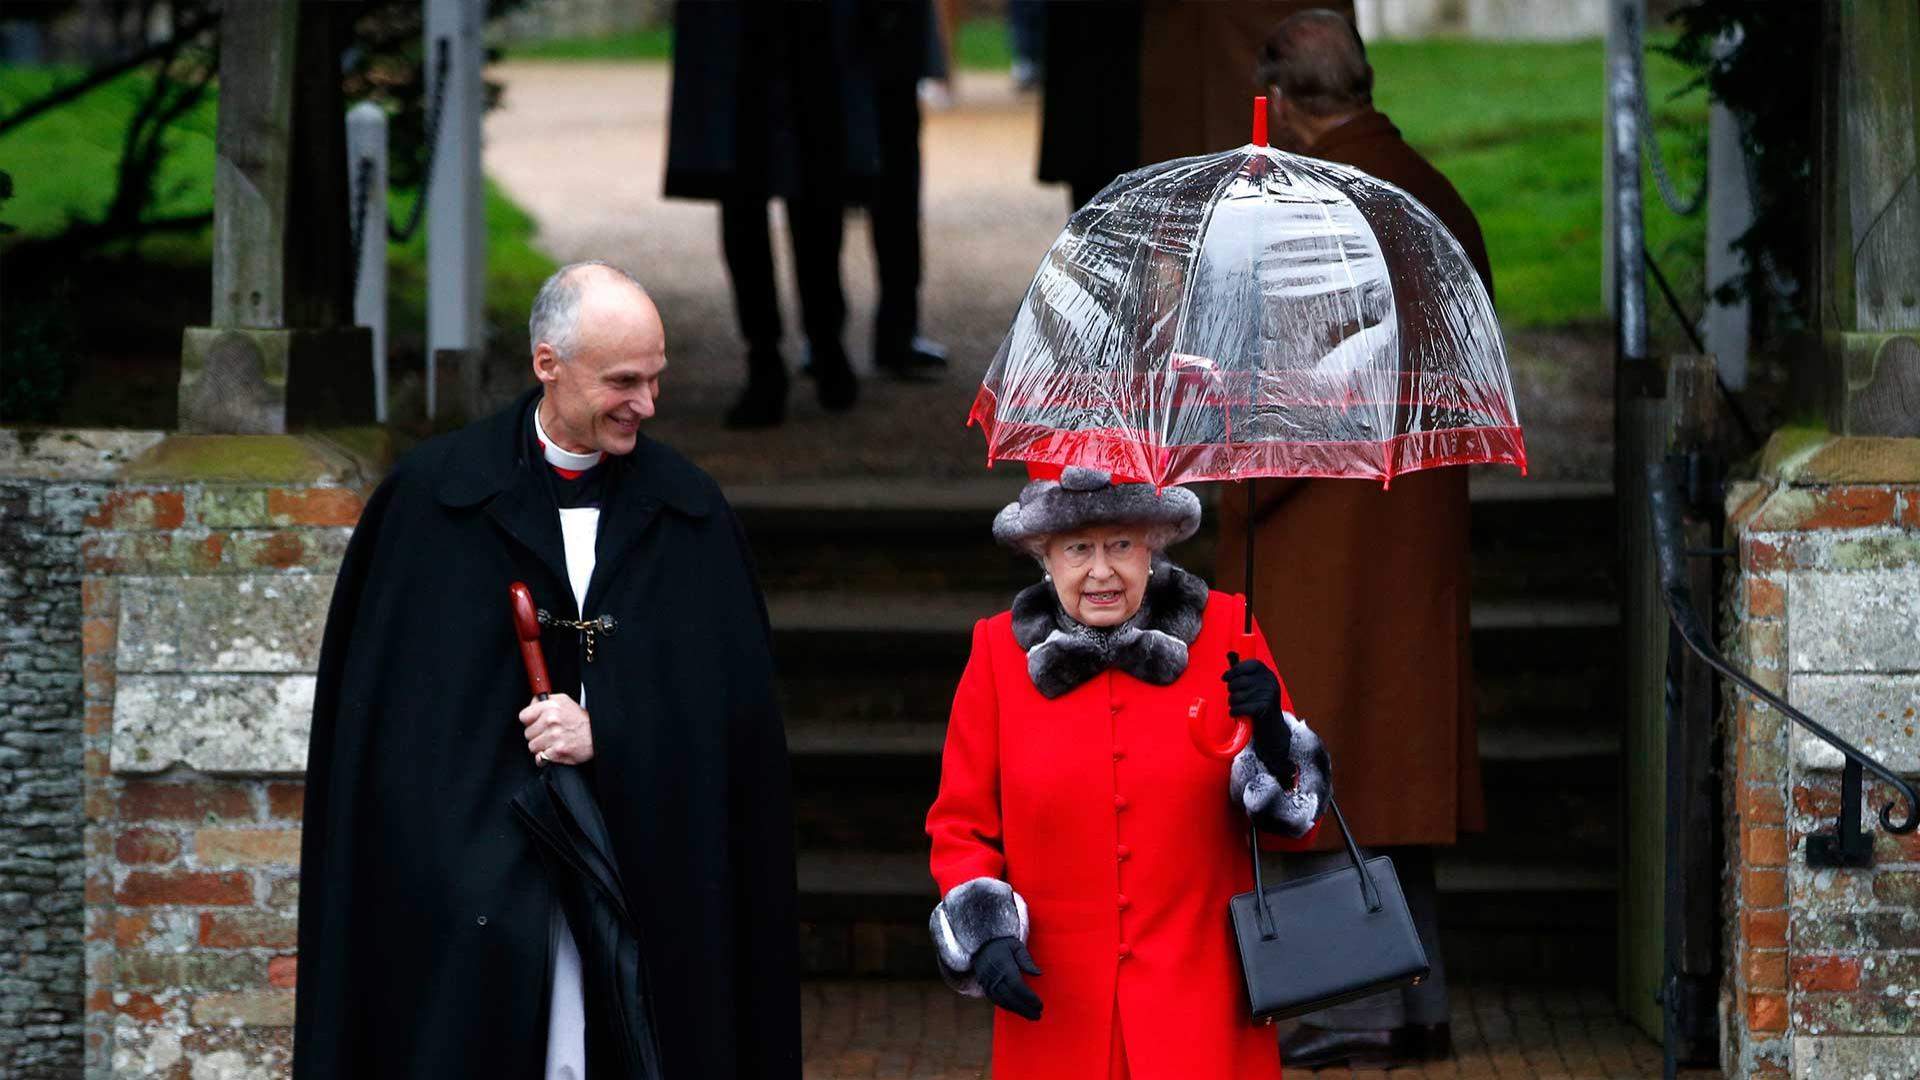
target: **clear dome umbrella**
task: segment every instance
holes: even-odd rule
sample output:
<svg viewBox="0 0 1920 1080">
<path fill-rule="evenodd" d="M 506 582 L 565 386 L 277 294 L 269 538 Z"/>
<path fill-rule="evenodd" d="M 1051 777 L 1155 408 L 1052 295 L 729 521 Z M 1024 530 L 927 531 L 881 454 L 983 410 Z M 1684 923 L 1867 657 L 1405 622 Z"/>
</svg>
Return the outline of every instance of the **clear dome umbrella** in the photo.
<svg viewBox="0 0 1920 1080">
<path fill-rule="evenodd" d="M 1489 296 L 1464 250 L 1433 213 L 1402 189 L 1351 168 L 1265 146 L 1265 99 L 1254 99 L 1254 141 L 1235 150 L 1165 162 L 1122 175 L 1073 215 L 1043 260 L 973 403 L 968 420 L 984 429 L 989 460 L 1022 459 L 1042 473 L 1077 464 L 1161 486 L 1191 482 L 1313 477 L 1390 481 L 1418 469 L 1478 463 L 1527 464 L 1503 340 Z M 1212 743 L 1196 702 L 1193 735 L 1205 751 L 1229 757 L 1246 739 L 1244 720 L 1227 743 Z M 1243 635 L 1251 635 L 1254 543 L 1248 535 Z"/>
<path fill-rule="evenodd" d="M 1431 212 L 1403 190 L 1354 169 L 1265 147 L 1263 100 L 1256 104 L 1256 141 L 1228 152 L 1161 163 L 1121 176 L 1072 217 L 1045 257 L 983 382 L 968 418 L 985 431 L 990 462 L 1000 459 L 1093 467 L 1159 485 L 1268 476 L 1361 478 L 1383 481 L 1420 468 L 1483 462 L 1527 464 L 1500 330 L 1489 298 L 1462 247 Z"/>
</svg>

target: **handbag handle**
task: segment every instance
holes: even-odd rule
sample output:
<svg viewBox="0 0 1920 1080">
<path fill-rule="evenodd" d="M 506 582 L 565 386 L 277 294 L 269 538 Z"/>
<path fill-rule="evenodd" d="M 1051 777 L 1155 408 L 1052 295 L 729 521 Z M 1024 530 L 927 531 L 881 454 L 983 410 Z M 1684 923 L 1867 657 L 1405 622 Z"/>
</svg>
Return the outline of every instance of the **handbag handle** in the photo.
<svg viewBox="0 0 1920 1080">
<path fill-rule="evenodd" d="M 1350 859 L 1358 875 L 1363 901 L 1369 913 L 1378 913 L 1383 906 L 1378 890 L 1366 865 L 1362 854 L 1335 800 L 1329 795 L 1328 806 L 1341 834 Z M 1272 940 L 1278 935 L 1262 873 L 1257 829 L 1249 818 L 1249 841 L 1255 881 L 1256 910 L 1262 940 Z"/>
</svg>

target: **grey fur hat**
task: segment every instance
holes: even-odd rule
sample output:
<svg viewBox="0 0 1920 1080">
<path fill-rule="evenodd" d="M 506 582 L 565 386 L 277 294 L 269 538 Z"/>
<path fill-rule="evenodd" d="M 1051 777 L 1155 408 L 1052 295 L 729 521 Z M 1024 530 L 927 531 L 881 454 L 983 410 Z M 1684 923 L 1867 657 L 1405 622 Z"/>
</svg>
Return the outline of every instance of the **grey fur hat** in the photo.
<svg viewBox="0 0 1920 1080">
<path fill-rule="evenodd" d="M 1044 556 L 1048 536 L 1093 525 L 1133 524 L 1148 528 L 1147 545 L 1156 552 L 1190 537 L 1197 531 L 1201 517 L 1200 499 L 1186 488 L 1175 486 L 1156 491 L 1149 483 L 1114 483 L 1109 472 L 1074 465 L 1064 469 L 1059 479 L 1030 481 L 1017 499 L 997 513 L 992 529 L 996 541 L 1039 558 Z"/>
</svg>

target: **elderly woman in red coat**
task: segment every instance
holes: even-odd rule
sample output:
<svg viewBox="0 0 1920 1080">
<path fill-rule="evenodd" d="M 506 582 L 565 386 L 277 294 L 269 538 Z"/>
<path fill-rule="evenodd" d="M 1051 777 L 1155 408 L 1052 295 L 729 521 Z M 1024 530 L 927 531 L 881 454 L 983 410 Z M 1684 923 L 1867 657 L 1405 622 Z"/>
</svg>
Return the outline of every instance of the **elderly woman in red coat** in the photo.
<svg viewBox="0 0 1920 1080">
<path fill-rule="evenodd" d="M 928 816 L 932 872 L 944 896 L 929 920 L 944 974 L 957 990 L 997 1004 L 993 1075 L 999 1080 L 1278 1078 L 1281 1067 L 1272 1031 L 1251 1021 L 1227 913 L 1228 898 L 1253 886 L 1247 839 L 1248 820 L 1287 849 L 1310 843 L 1329 793 L 1328 762 L 1318 737 L 1293 715 L 1263 638 L 1249 658 L 1229 662 L 1242 605 L 1167 561 L 1160 552 L 1197 530 L 1200 501 L 1184 488 L 1113 482 L 1106 473 L 1070 467 L 1056 480 L 1036 480 L 994 520 L 995 539 L 1037 557 L 1047 578 L 1017 595 L 1011 610 L 978 623 L 949 722 L 939 794 Z M 1197 751 L 1188 734 L 1187 709 L 1200 697 L 1253 723 L 1253 741 L 1230 763 Z"/>
</svg>

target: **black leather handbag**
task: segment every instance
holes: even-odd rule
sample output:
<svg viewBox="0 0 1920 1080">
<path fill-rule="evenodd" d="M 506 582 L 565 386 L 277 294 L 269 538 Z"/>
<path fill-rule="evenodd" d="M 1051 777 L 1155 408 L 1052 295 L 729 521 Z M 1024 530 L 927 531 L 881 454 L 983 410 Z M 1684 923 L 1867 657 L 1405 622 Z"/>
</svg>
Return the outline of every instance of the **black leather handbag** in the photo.
<svg viewBox="0 0 1920 1080">
<path fill-rule="evenodd" d="M 1256 889 L 1230 899 L 1230 912 L 1254 1019 L 1269 1023 L 1421 981 L 1431 970 L 1389 857 L 1364 858 L 1335 803 L 1329 800 L 1330 812 L 1341 831 L 1352 865 L 1311 876 L 1268 885 L 1262 881 L 1257 834 L 1249 827 Z"/>
</svg>

